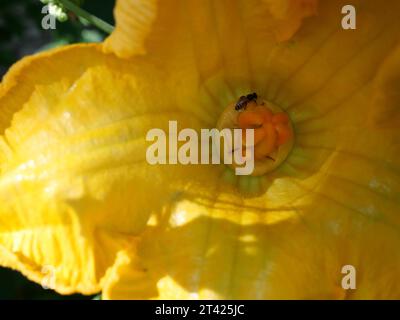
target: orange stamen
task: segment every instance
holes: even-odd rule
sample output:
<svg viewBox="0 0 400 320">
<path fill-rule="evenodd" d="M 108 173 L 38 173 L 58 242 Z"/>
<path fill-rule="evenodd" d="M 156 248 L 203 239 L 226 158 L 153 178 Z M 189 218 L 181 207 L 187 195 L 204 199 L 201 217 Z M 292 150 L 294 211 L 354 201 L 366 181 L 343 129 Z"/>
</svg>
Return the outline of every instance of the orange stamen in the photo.
<svg viewBox="0 0 400 320">
<path fill-rule="evenodd" d="M 266 135 L 266 130 L 265 132 L 264 128 L 256 128 L 258 129 L 254 129 L 254 141 L 253 145 L 257 145 L 260 141 L 264 139 Z M 251 144 L 246 142 L 246 132 L 244 129 L 242 132 L 242 145 L 245 146 L 251 146 Z"/>
<path fill-rule="evenodd" d="M 262 106 L 258 106 L 254 108 L 254 111 L 258 113 L 263 118 L 264 122 L 271 122 L 273 118 L 273 112 L 268 109 Z"/>
<path fill-rule="evenodd" d="M 241 113 L 240 113 L 238 117 L 238 123 L 239 127 L 243 129 L 250 128 L 254 128 L 261 127 L 264 121 L 263 116 L 259 112 L 251 111 L 246 111 Z"/>
<path fill-rule="evenodd" d="M 275 125 L 275 128 L 278 134 L 277 145 L 278 146 L 285 144 L 292 136 L 292 133 L 288 125 L 287 125 L 279 123 Z"/>
<path fill-rule="evenodd" d="M 254 129 L 254 151 L 255 159 L 258 160 L 264 159 L 280 146 L 286 143 L 293 136 L 289 124 L 289 118 L 287 114 L 283 112 L 273 114 L 271 110 L 264 106 L 260 105 L 249 105 L 246 110 L 239 114 L 237 120 L 238 124 L 241 129 Z M 246 140 L 245 130 L 242 133 L 242 141 L 243 149 L 251 146 Z"/>
<path fill-rule="evenodd" d="M 259 144 L 257 144 L 254 151 L 255 159 L 258 160 L 263 159 L 273 152 L 276 148 L 276 144 L 277 134 L 272 124 L 270 123 L 265 124 L 266 138 L 262 140 Z"/>
<path fill-rule="evenodd" d="M 289 118 L 287 114 L 283 112 L 280 112 L 274 115 L 273 114 L 272 122 L 275 124 L 281 123 L 285 124 L 289 123 Z"/>
</svg>

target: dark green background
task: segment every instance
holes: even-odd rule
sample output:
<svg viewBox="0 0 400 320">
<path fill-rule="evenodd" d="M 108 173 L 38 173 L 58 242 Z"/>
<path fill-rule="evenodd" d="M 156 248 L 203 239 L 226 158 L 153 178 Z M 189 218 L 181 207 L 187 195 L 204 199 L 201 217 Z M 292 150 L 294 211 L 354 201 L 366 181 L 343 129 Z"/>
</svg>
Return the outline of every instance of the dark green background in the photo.
<svg viewBox="0 0 400 320">
<path fill-rule="evenodd" d="M 57 22 L 57 26 L 56 30 L 43 30 L 41 27 L 41 22 L 44 16 L 40 11 L 44 5 L 38 0 L 0 0 L 0 78 L 4 75 L 11 65 L 24 56 L 51 48 L 72 43 L 100 41 L 107 35 L 75 17 L 64 23 Z M 44 290 L 41 286 L 31 282 L 17 272 L 8 269 L 0 268 L 0 299 L 69 299 L 94 298 L 76 295 L 70 296 L 62 296 L 57 294 L 51 290 Z M 86 0 L 82 7 L 86 10 L 108 22 L 114 24 L 112 13 L 115 0 Z"/>
</svg>

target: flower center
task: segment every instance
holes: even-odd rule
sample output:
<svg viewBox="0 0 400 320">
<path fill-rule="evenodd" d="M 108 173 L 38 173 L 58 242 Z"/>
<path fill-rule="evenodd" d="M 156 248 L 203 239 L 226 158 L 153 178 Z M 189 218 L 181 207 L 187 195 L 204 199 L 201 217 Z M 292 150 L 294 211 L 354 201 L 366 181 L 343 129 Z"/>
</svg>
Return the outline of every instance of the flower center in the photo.
<svg viewBox="0 0 400 320">
<path fill-rule="evenodd" d="M 219 131 L 225 128 L 236 129 L 254 129 L 254 141 L 248 142 L 246 140 L 245 130 L 242 131 L 242 152 L 245 153 L 246 149 L 253 148 L 255 164 L 252 176 L 261 176 L 277 168 L 286 158 L 292 149 L 294 138 L 293 129 L 288 115 L 279 107 L 258 97 L 256 93 L 252 93 L 245 96 L 240 97 L 238 101 L 231 104 L 224 110 L 219 119 L 217 125 Z M 239 166 L 234 162 L 230 167 L 235 168 Z"/>
</svg>

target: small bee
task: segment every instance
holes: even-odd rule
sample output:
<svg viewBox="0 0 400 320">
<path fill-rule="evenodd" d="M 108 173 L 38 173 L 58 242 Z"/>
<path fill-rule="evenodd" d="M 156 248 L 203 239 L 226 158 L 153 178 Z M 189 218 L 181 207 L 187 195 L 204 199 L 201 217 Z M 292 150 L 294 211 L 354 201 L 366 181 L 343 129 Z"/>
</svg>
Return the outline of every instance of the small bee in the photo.
<svg viewBox="0 0 400 320">
<path fill-rule="evenodd" d="M 241 96 L 235 106 L 235 110 L 238 111 L 242 109 L 245 109 L 248 103 L 252 101 L 256 101 L 258 97 L 256 93 L 252 93 L 245 96 Z"/>
</svg>

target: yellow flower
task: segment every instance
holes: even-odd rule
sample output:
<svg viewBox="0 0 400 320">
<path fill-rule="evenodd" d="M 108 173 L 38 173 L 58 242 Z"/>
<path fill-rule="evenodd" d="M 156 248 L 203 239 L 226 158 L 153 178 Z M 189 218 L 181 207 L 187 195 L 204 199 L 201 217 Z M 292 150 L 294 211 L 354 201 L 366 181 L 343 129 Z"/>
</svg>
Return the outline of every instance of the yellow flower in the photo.
<svg viewBox="0 0 400 320">
<path fill-rule="evenodd" d="M 399 95 L 400 61 L 398 1 L 353 0 L 357 13 L 357 30 L 343 30 L 341 8 L 347 3 L 338 0 L 320 1 L 316 14 L 316 1 L 241 0 L 137 1 L 119 0 L 116 9 L 117 29 L 103 44 L 70 46 L 23 59 L 10 70 L 0 89 L 0 264 L 17 269 L 34 281 L 41 282 L 46 278 L 42 267 L 51 266 L 56 290 L 62 293 L 80 292 L 89 294 L 102 290 L 104 298 L 400 298 L 400 238 L 399 223 L 400 201 Z M 225 165 L 150 165 L 146 163 L 146 132 L 152 128 L 167 129 L 169 120 L 177 120 L 181 128 L 214 128 L 225 107 L 244 94 L 254 92 L 288 112 L 295 130 L 295 144 L 288 158 L 274 171 L 259 177 L 238 177 Z M 343 290 L 341 268 L 350 264 L 357 269 L 357 290 Z"/>
</svg>

